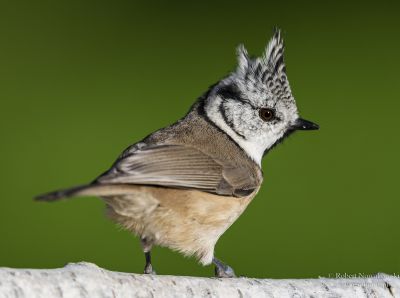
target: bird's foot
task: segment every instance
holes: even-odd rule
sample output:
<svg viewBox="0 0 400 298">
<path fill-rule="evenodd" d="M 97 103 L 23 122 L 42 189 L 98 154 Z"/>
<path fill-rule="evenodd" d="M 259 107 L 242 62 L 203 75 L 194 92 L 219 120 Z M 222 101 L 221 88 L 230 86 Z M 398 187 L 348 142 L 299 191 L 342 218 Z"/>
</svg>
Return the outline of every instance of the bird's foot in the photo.
<svg viewBox="0 0 400 298">
<path fill-rule="evenodd" d="M 236 276 L 233 269 L 230 266 L 226 265 L 223 268 L 215 266 L 215 276 L 219 278 L 232 278 L 236 277 Z"/>
<path fill-rule="evenodd" d="M 144 274 L 147 274 L 156 275 L 156 272 L 153 268 L 151 264 L 146 264 L 145 268 L 144 269 Z"/>
<path fill-rule="evenodd" d="M 214 258 L 213 262 L 215 265 L 215 277 L 222 278 L 231 278 L 236 277 L 236 276 L 233 269 L 229 266 Z"/>
</svg>

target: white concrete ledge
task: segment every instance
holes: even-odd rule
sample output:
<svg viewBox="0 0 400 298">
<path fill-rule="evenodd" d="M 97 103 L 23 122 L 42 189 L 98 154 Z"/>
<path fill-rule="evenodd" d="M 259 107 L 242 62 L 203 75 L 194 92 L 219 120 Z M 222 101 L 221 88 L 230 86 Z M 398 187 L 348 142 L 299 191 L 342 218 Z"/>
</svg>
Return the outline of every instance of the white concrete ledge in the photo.
<svg viewBox="0 0 400 298">
<path fill-rule="evenodd" d="M 400 297 L 400 278 L 384 274 L 378 274 L 374 276 L 365 278 L 330 278 L 308 279 L 264 279 L 242 278 L 224 279 L 196 277 L 172 276 L 156 276 L 115 272 L 109 271 L 89 263 L 77 263 L 68 265 L 59 269 L 24 269 L 0 268 L 0 297 L 27 297 L 31 298 L 40 297 L 61 297 L 65 298 L 74 297 L 171 297 L 288 297 L 296 298 L 309 297 Z"/>
</svg>

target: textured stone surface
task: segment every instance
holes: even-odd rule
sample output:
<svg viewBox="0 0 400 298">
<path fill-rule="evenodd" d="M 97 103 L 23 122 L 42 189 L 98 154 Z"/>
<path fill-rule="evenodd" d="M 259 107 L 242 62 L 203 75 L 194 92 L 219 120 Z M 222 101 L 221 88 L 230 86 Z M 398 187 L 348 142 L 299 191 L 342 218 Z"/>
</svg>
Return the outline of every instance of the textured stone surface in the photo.
<svg viewBox="0 0 400 298">
<path fill-rule="evenodd" d="M 103 269 L 89 263 L 77 263 L 58 269 L 22 269 L 0 268 L 0 297 L 97 297 L 290 297 L 294 298 L 307 297 L 400 297 L 400 281 L 398 277 L 382 274 L 367 278 L 330 278 L 308 279 L 285 279 L 287 280 L 241 278 L 225 279 L 176 276 L 157 276 L 114 272 Z"/>
</svg>

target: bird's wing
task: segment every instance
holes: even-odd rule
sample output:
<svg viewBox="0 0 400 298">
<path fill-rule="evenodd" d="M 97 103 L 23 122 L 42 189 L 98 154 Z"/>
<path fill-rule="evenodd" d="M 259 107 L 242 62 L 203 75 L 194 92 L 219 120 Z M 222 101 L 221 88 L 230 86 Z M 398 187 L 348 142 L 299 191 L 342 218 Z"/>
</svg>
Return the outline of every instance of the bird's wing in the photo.
<svg viewBox="0 0 400 298">
<path fill-rule="evenodd" d="M 132 152 L 124 153 L 116 162 L 111 169 L 96 179 L 94 183 L 155 185 L 178 188 L 195 189 L 222 195 L 245 196 L 254 191 L 258 185 L 257 181 L 247 168 L 234 167 L 227 161 L 216 160 L 201 151 L 191 147 L 180 145 L 157 145 L 141 148 L 137 148 Z"/>
</svg>

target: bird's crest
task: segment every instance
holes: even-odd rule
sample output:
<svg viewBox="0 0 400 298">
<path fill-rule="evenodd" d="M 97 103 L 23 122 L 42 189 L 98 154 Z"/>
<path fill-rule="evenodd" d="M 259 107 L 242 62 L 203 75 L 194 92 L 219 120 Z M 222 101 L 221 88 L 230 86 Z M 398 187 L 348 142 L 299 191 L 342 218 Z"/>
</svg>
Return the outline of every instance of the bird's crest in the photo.
<svg viewBox="0 0 400 298">
<path fill-rule="evenodd" d="M 244 45 L 242 44 L 237 47 L 237 52 L 238 66 L 231 78 L 234 83 L 245 93 L 254 92 L 254 90 L 261 93 L 268 93 L 272 94 L 279 99 L 288 99 L 292 96 L 288 80 L 286 74 L 286 69 L 284 61 L 284 43 L 279 29 L 276 28 L 273 36 L 268 43 L 261 57 L 250 57 Z"/>
<path fill-rule="evenodd" d="M 275 33 L 268 43 L 262 56 L 258 58 L 250 58 L 246 49 L 242 43 L 237 47 L 238 67 L 237 71 L 245 75 L 253 75 L 264 82 L 266 82 L 267 78 L 273 76 L 280 76 L 286 73 L 286 69 L 284 61 L 284 45 L 280 30 L 275 28 Z"/>
</svg>

